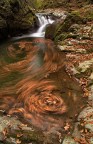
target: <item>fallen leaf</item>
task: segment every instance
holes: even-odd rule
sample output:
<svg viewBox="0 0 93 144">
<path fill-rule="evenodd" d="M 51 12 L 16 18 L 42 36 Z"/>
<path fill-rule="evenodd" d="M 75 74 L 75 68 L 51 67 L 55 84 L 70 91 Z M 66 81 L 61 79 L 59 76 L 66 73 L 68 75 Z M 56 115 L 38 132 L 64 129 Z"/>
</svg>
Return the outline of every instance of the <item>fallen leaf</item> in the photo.
<svg viewBox="0 0 93 144">
<path fill-rule="evenodd" d="M 64 125 L 65 132 L 66 131 L 70 128 L 70 126 L 67 122 L 65 127 Z"/>
<path fill-rule="evenodd" d="M 21 142 L 18 138 L 16 142 L 17 144 L 21 144 Z"/>
</svg>

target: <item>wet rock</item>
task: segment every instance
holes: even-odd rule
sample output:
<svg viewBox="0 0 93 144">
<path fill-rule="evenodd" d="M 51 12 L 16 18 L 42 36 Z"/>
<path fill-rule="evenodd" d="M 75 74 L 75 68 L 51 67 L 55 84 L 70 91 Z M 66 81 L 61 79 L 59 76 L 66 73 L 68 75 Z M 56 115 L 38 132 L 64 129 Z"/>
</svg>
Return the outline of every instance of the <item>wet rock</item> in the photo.
<svg viewBox="0 0 93 144">
<path fill-rule="evenodd" d="M 15 127 L 20 124 L 20 122 L 13 118 L 8 117 L 4 116 L 0 116 L 0 141 L 3 141 L 4 137 L 4 133 L 3 133 L 6 128 L 7 128 L 11 125 L 13 125 L 13 127 Z"/>
<path fill-rule="evenodd" d="M 50 39 L 54 39 L 54 33 L 56 29 L 56 23 L 54 23 L 52 24 L 47 26 L 45 34 L 45 37 Z"/>
<path fill-rule="evenodd" d="M 23 123 L 16 118 L 17 117 L 3 116 L 4 115 L 0 116 L 0 144 L 18 144 L 16 143 L 25 144 L 31 144 L 29 143 L 34 144 L 52 144 L 57 143 L 55 144 L 60 144 L 59 135 L 59 133 L 53 133 L 55 134 L 44 132 L 38 129 L 38 130 L 34 127 L 30 125 L 29 127 L 27 124 Z"/>
<path fill-rule="evenodd" d="M 80 123 L 81 122 L 76 122 L 74 128 L 72 135 L 73 139 L 74 138 L 80 139 L 81 135 L 80 130 L 79 132 L 78 126 Z"/>
<path fill-rule="evenodd" d="M 58 20 L 60 21 L 56 21 L 55 26 L 53 24 L 53 28 L 52 26 L 48 26 L 46 29 L 46 38 L 50 38 L 56 41 L 57 42 L 64 40 L 68 38 L 81 39 L 93 39 L 93 31 L 92 18 L 93 14 L 92 13 L 93 7 L 91 6 L 84 6 L 86 7 L 79 9 L 81 10 L 73 11 L 70 13 L 65 15 L 67 16 L 63 19 Z M 86 26 L 86 23 L 89 21 L 90 21 L 90 25 L 89 22 Z M 57 13 L 55 12 L 54 12 L 55 14 Z M 49 33 L 50 31 L 51 35 Z M 58 12 L 57 14 L 59 14 Z"/>
<path fill-rule="evenodd" d="M 56 17 L 55 22 L 52 24 L 47 26 L 45 34 L 46 39 L 47 38 L 54 39 L 57 28 L 59 24 L 63 24 L 63 23 L 66 18 L 68 14 L 68 13 L 59 9 L 55 9 L 57 10 L 52 11 L 54 10 L 51 10 L 53 16 Z"/>
<path fill-rule="evenodd" d="M 0 38 L 2 38 L 2 39 L 9 36 L 14 35 L 18 33 L 22 33 L 22 32 L 27 30 L 34 26 L 34 25 L 36 21 L 36 17 L 33 10 L 33 6 L 31 5 L 29 5 L 28 1 L 26 2 L 27 1 L 17 0 L 1 0 L 0 3 Z"/>
<path fill-rule="evenodd" d="M 69 32 L 68 31 L 72 24 L 76 23 L 79 24 L 84 23 L 84 21 L 81 17 L 74 14 L 71 14 L 67 15 L 67 16 L 64 21 L 64 19 L 60 19 L 62 20 L 56 22 L 55 25 L 55 27 L 54 25 L 52 29 L 52 25 L 48 27 L 47 26 L 46 33 L 45 37 L 48 38 L 54 39 L 55 41 L 62 40 L 69 37 L 68 35 L 69 34 L 65 32 Z M 50 31 L 51 35 L 54 35 L 50 37 L 49 33 Z M 52 32 L 53 30 L 53 34 Z"/>
<path fill-rule="evenodd" d="M 84 109 L 80 114 L 78 118 L 79 122 L 80 120 L 81 119 L 86 119 L 86 120 L 90 119 L 93 114 L 93 108 L 92 107 L 88 107 Z"/>
<path fill-rule="evenodd" d="M 85 107 L 81 113 L 80 113 L 78 117 L 78 121 L 75 125 L 75 126 L 72 136 L 74 137 L 75 141 L 80 142 L 81 142 L 81 141 L 85 143 L 89 142 L 91 144 L 93 143 L 93 108 L 91 107 L 86 107 L 86 109 Z"/>
<path fill-rule="evenodd" d="M 71 136 L 68 136 L 67 138 L 66 136 L 62 143 L 63 144 L 80 144 L 74 140 Z"/>
<path fill-rule="evenodd" d="M 21 142 L 19 143 L 26 144 L 30 144 L 28 143 L 33 142 L 33 144 L 34 144 L 35 141 L 35 144 L 39 143 L 37 144 L 42 144 L 44 140 L 44 134 L 42 132 L 38 131 L 30 126 L 30 127 L 24 124 L 17 119 L 18 118 L 5 116 L 0 116 L 0 141 L 1 141 L 5 144 L 16 144 L 18 140 L 19 141 Z"/>
<path fill-rule="evenodd" d="M 69 29 L 70 32 L 72 32 L 76 33 L 79 28 L 80 28 L 79 24 L 75 24 L 71 25 L 71 27 Z"/>
</svg>

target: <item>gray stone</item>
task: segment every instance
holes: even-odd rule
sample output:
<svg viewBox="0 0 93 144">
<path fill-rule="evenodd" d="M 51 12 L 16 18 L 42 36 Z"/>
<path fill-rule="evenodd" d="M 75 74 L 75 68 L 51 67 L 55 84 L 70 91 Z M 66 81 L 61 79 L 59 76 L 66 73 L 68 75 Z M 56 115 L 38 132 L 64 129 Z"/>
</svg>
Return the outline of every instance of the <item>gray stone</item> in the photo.
<svg viewBox="0 0 93 144">
<path fill-rule="evenodd" d="M 80 144 L 74 140 L 71 136 L 67 136 L 67 138 L 66 136 L 62 143 L 63 144 Z"/>
<path fill-rule="evenodd" d="M 85 122 L 87 122 L 87 124 L 85 124 L 85 128 L 91 130 L 89 131 L 93 132 L 93 118 L 91 118 Z"/>
<path fill-rule="evenodd" d="M 92 59 L 85 61 L 79 64 L 78 68 L 77 69 L 81 72 L 85 72 L 89 67 L 90 69 L 90 67 L 93 63 L 93 57 Z"/>
<path fill-rule="evenodd" d="M 86 107 L 86 109 L 85 107 L 81 113 L 80 113 L 78 117 L 78 121 L 80 121 L 80 119 L 84 119 L 87 120 L 91 118 L 88 116 L 93 116 L 93 108 L 91 107 Z"/>
</svg>

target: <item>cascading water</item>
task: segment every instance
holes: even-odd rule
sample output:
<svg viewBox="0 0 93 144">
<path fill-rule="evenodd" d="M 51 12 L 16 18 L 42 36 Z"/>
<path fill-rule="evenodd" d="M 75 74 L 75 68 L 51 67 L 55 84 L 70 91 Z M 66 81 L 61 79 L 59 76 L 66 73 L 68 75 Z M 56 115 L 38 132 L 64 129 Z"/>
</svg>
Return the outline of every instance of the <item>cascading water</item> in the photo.
<svg viewBox="0 0 93 144">
<path fill-rule="evenodd" d="M 36 37 L 44 37 L 45 35 L 45 29 L 48 24 L 51 24 L 55 21 L 53 20 L 52 20 L 50 16 L 40 14 L 36 14 L 37 18 L 38 16 L 39 24 L 39 29 L 34 33 L 29 36 Z"/>
<path fill-rule="evenodd" d="M 51 17 L 51 16 L 45 14 L 37 13 L 36 15 L 38 19 L 39 24 L 39 28 L 33 33 L 31 33 L 31 32 L 25 35 L 20 36 L 13 39 L 15 40 L 23 38 L 36 37 L 44 37 L 45 35 L 45 29 L 48 24 L 52 24 L 54 21 Z"/>
</svg>

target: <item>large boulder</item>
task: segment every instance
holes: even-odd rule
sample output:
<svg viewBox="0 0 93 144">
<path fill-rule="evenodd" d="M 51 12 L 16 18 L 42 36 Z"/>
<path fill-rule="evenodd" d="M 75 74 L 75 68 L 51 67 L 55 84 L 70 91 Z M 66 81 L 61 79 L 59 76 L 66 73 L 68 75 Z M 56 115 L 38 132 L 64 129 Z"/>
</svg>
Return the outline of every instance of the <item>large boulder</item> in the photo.
<svg viewBox="0 0 93 144">
<path fill-rule="evenodd" d="M 67 31 L 68 32 L 70 27 L 74 24 L 77 23 L 77 24 L 81 24 L 86 22 L 85 19 L 75 14 L 71 13 L 70 14 L 69 13 L 65 19 L 61 19 L 57 21 L 51 25 L 50 25 L 46 28 L 46 32 L 45 37 L 48 38 L 49 38 L 56 41 L 65 39 L 66 36 L 66 39 L 68 35 Z"/>
<path fill-rule="evenodd" d="M 25 31 L 29 29 L 34 26 L 34 25 L 36 21 L 36 17 L 34 13 L 33 3 L 31 1 L 33 0 L 28 1 L 28 0 L 27 1 L 21 0 L 0 0 L 0 39 L 2 39 L 9 36 L 14 35 L 17 33 Z"/>
<path fill-rule="evenodd" d="M 48 38 L 49 38 L 58 42 L 59 41 L 61 41 L 67 38 L 77 38 L 78 36 L 77 31 L 81 24 L 82 25 L 83 25 L 87 23 L 88 22 L 89 22 L 93 23 L 93 5 L 85 5 L 85 6 L 79 9 L 74 10 L 70 12 L 67 15 L 65 19 L 60 19 L 51 25 L 47 26 L 46 31 L 45 37 Z M 92 31 L 92 27 L 91 30 L 89 31 Z"/>
</svg>

